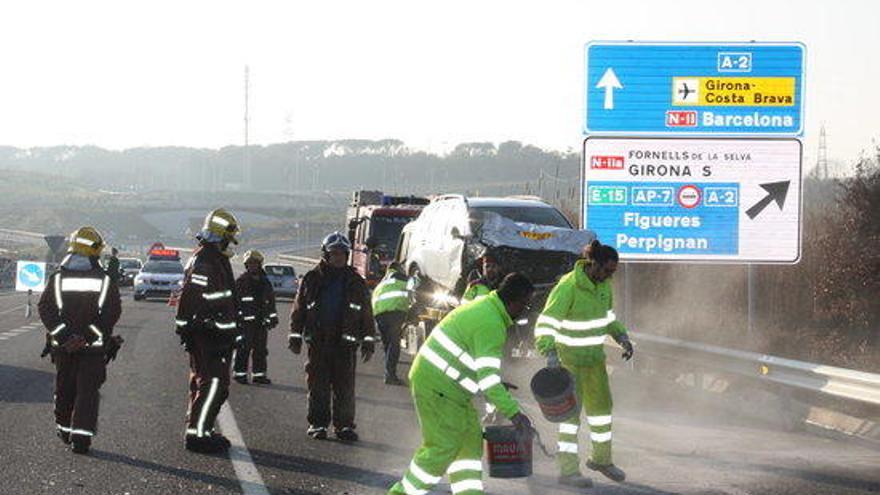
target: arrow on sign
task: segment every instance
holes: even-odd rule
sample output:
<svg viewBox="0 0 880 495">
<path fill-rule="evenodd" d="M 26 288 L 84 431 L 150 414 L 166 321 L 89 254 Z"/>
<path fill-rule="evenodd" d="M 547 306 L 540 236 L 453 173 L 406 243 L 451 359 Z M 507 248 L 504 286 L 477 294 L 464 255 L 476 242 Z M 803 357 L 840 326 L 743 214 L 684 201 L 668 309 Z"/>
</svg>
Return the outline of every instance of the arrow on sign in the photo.
<svg viewBox="0 0 880 495">
<path fill-rule="evenodd" d="M 604 74 L 596 86 L 596 88 L 605 89 L 604 109 L 609 110 L 613 109 L 614 107 L 613 93 L 614 89 L 624 89 L 612 68 L 609 67 Z"/>
<path fill-rule="evenodd" d="M 771 183 L 760 184 L 760 187 L 764 189 L 768 194 L 762 199 L 746 211 L 747 216 L 752 220 L 759 215 L 771 202 L 776 201 L 778 206 L 782 211 L 791 180 Z"/>
</svg>

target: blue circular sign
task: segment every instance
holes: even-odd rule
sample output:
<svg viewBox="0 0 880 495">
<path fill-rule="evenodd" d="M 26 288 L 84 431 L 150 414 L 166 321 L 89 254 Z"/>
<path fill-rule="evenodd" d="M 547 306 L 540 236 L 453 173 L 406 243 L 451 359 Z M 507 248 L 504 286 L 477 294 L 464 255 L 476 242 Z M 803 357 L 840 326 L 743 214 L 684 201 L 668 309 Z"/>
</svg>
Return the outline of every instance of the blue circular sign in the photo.
<svg viewBox="0 0 880 495">
<path fill-rule="evenodd" d="M 19 282 L 24 286 L 30 288 L 35 288 L 41 286 L 45 277 L 44 269 L 39 264 L 27 264 L 22 266 L 18 276 Z"/>
</svg>

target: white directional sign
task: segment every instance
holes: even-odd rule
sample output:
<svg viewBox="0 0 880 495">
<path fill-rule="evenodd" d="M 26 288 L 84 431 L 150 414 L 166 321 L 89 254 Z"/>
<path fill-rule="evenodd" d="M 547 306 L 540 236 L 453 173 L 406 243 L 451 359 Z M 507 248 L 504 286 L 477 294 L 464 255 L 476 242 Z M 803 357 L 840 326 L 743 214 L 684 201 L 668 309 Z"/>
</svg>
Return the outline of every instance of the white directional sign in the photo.
<svg viewBox="0 0 880 495">
<path fill-rule="evenodd" d="M 26 292 L 30 290 L 37 292 L 41 292 L 45 289 L 46 275 L 46 263 L 27 261 L 18 261 L 16 273 L 16 291 Z"/>
<path fill-rule="evenodd" d="M 801 143 L 795 139 L 771 139 L 609 138 L 589 137 L 584 142 L 584 175 L 583 198 L 585 227 L 594 231 L 602 242 L 615 247 L 623 259 L 629 261 L 701 261 L 751 263 L 796 263 L 800 257 L 801 205 Z"/>
</svg>

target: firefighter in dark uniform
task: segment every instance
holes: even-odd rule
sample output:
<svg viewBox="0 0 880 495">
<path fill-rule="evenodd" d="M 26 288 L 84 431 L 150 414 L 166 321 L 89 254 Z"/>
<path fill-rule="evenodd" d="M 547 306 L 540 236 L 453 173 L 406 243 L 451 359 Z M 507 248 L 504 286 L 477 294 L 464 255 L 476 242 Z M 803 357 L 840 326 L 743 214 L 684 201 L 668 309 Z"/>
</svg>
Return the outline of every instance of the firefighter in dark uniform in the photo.
<svg viewBox="0 0 880 495">
<path fill-rule="evenodd" d="M 308 343 L 307 379 L 309 436 L 320 440 L 327 439 L 331 419 L 338 440 L 357 441 L 359 437 L 355 431 L 355 376 L 358 347 L 364 363 L 373 356 L 376 339 L 370 297 L 365 281 L 347 262 L 351 247 L 348 238 L 337 232 L 326 237 L 322 243 L 322 261 L 304 276 L 292 308 L 289 341 L 289 347 L 296 355 L 301 352 L 303 342 Z"/>
<path fill-rule="evenodd" d="M 258 250 L 251 250 L 244 254 L 244 264 L 247 270 L 236 281 L 237 292 L 241 303 L 241 321 L 243 328 L 235 353 L 233 379 L 242 384 L 248 384 L 248 365 L 251 360 L 251 376 L 255 384 L 272 384 L 267 375 L 267 343 L 268 331 L 278 325 L 274 290 L 263 268 L 264 257 Z"/>
<path fill-rule="evenodd" d="M 223 209 L 216 209 L 208 214 L 197 237 L 199 245 L 188 262 L 176 318 L 177 332 L 190 358 L 190 394 L 185 445 L 188 450 L 204 453 L 213 453 L 227 450 L 231 444 L 224 436 L 214 430 L 215 419 L 228 395 L 232 351 L 239 332 L 239 305 L 232 268 L 229 259 L 232 255 L 230 244 L 237 243 L 236 237 L 240 226 L 232 214 Z"/>
<path fill-rule="evenodd" d="M 105 244 L 97 230 L 91 227 L 83 227 L 72 233 L 69 239 L 68 255 L 63 260 L 58 271 L 51 275 L 38 305 L 40 317 L 48 332 L 47 339 L 57 371 L 55 387 L 55 413 L 57 432 L 62 441 L 72 444 L 73 453 L 84 454 L 88 452 L 92 439 L 97 433 L 99 407 L 99 389 L 106 379 L 106 364 L 115 357 L 122 340 L 112 335 L 114 327 L 121 315 L 121 304 L 118 286 L 99 264 L 99 258 Z"/>
</svg>

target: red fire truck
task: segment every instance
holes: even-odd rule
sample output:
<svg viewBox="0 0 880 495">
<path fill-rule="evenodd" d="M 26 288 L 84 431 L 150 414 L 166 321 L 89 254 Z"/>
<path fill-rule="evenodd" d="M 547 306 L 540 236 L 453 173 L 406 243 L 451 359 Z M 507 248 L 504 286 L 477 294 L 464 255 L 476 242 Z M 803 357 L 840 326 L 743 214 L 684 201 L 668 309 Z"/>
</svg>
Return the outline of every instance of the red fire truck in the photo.
<svg viewBox="0 0 880 495">
<path fill-rule="evenodd" d="M 348 236 L 352 243 L 353 250 L 350 262 L 366 280 L 370 288 L 374 287 L 383 276 L 388 265 L 393 259 L 402 228 L 419 215 L 423 207 L 430 202 L 428 198 L 413 196 L 389 196 L 380 191 L 355 191 L 347 215 Z"/>
</svg>

